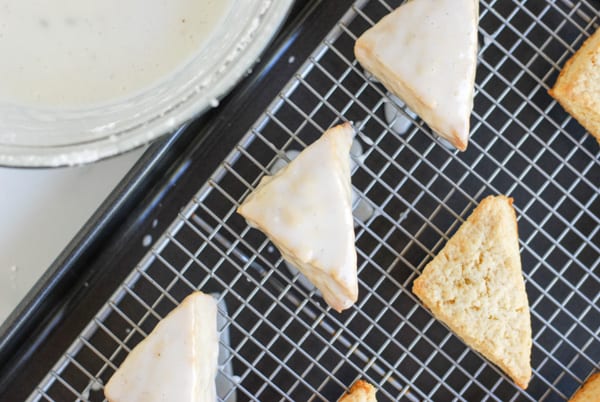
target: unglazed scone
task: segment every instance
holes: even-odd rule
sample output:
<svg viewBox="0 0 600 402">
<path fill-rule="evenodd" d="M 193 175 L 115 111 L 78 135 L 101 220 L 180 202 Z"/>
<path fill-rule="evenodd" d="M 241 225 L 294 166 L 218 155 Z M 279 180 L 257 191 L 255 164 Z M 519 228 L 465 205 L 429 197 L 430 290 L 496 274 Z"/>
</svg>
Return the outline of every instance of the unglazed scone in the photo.
<svg viewBox="0 0 600 402">
<path fill-rule="evenodd" d="M 357 380 L 352 386 L 349 391 L 340 398 L 338 402 L 377 402 L 376 395 L 376 389 L 369 383 L 363 380 Z"/>
<path fill-rule="evenodd" d="M 131 351 L 119 368 L 110 379 L 104 390 L 106 398 L 110 402 L 216 402 L 216 387 L 215 378 L 217 370 L 218 358 L 217 307 L 216 302 L 211 296 L 198 292 L 194 292 L 157 324 L 153 331 Z"/>
<path fill-rule="evenodd" d="M 357 60 L 391 92 L 400 98 L 434 130 L 460 150 L 467 149 L 473 100 L 477 52 L 478 0 L 409 0 L 361 35 L 355 43 L 354 53 Z"/>
<path fill-rule="evenodd" d="M 600 143 L 600 29 L 598 29 L 564 65 L 554 86 L 547 92 L 558 101 L 568 113 L 572 115 Z"/>
<path fill-rule="evenodd" d="M 329 129 L 321 138 L 302 151 L 295 159 L 273 176 L 264 176 L 256 188 L 237 209 L 249 224 L 265 233 L 279 250 L 285 259 L 299 269 L 321 292 L 325 301 L 336 311 L 341 311 L 351 306 L 357 300 L 358 292 L 355 242 L 351 205 L 350 150 L 354 133 L 350 124 L 346 123 Z"/>
<path fill-rule="evenodd" d="M 583 385 L 573 396 L 568 402 L 600 402 L 600 373 L 596 373 L 589 378 Z"/>
<path fill-rule="evenodd" d="M 413 291 L 433 313 L 436 318 L 442 321 L 470 346 L 481 353 L 505 372 L 523 389 L 527 387 L 531 377 L 531 355 L 532 339 L 529 306 L 522 273 L 516 217 L 511 198 L 504 196 L 489 196 L 482 201 L 440 252 L 425 268 L 421 276 L 414 281 Z"/>
</svg>

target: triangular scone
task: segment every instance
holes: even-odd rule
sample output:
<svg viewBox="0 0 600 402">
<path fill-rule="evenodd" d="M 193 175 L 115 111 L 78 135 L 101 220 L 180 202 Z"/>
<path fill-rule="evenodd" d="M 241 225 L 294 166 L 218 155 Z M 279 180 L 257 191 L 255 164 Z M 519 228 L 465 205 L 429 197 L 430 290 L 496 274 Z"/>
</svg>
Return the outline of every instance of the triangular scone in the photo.
<svg viewBox="0 0 600 402">
<path fill-rule="evenodd" d="M 421 276 L 414 281 L 413 291 L 433 313 L 469 345 L 500 367 L 523 389 L 527 388 L 531 375 L 530 359 L 532 342 L 529 306 L 521 268 L 516 217 L 511 198 L 504 196 L 489 196 L 482 201 L 440 252 L 425 268 Z"/>
<path fill-rule="evenodd" d="M 355 44 L 354 53 L 361 65 L 373 75 L 391 92 L 400 98 L 436 132 L 448 140 L 457 148 L 464 151 L 468 144 L 470 117 L 473 106 L 474 84 L 477 54 L 478 0 L 410 0 L 383 18 L 360 36 Z"/>
<path fill-rule="evenodd" d="M 600 62 L 600 27 L 593 35 L 586 40 L 578 51 L 565 63 L 553 88 L 548 91 L 550 95 L 560 103 L 566 111 L 570 114 L 595 137 L 600 145 Z"/>
<path fill-rule="evenodd" d="M 358 292 L 355 241 L 351 203 L 350 159 L 349 153 L 354 133 L 351 124 L 347 123 L 328 129 L 321 138 L 302 151 L 295 159 L 273 176 L 264 176 L 256 189 L 250 194 L 237 211 L 253 226 L 265 233 L 279 250 L 284 258 L 300 270 L 321 292 L 326 302 L 338 312 L 350 307 L 357 299 Z"/>
<path fill-rule="evenodd" d="M 600 402 L 600 373 L 596 373 L 588 378 L 588 379 L 583 385 L 572 397 L 568 402 Z"/>
<path fill-rule="evenodd" d="M 108 402 L 209 402 L 216 401 L 216 389 L 215 376 L 217 371 L 218 357 L 217 309 L 216 301 L 210 296 L 197 291 L 190 295 L 176 308 L 160 321 L 151 333 L 133 349 L 106 385 L 104 392 Z"/>
<path fill-rule="evenodd" d="M 352 386 L 349 391 L 340 398 L 337 402 L 377 402 L 376 395 L 376 390 L 374 386 L 369 383 L 363 380 L 357 380 Z"/>
</svg>

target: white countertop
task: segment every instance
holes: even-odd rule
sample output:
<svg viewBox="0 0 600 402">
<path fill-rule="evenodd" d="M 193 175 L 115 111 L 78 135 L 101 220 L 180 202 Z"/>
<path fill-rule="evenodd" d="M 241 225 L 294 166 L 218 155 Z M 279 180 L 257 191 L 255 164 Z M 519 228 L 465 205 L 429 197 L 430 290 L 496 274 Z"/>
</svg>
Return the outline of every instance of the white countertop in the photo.
<svg viewBox="0 0 600 402">
<path fill-rule="evenodd" d="M 5 319 L 44 271 L 53 261 L 141 155 L 144 149 L 140 149 L 115 158 L 93 164 L 77 167 L 53 169 L 22 169 L 0 168 L 0 323 Z"/>
</svg>

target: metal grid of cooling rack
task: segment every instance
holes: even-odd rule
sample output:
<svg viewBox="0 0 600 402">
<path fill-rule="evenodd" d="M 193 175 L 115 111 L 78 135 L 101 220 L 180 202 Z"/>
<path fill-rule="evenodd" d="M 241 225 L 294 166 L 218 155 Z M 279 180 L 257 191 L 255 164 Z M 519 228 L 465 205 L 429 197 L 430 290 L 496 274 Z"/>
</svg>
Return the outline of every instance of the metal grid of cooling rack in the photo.
<svg viewBox="0 0 600 402">
<path fill-rule="evenodd" d="M 589 1 L 489 0 L 480 3 L 480 49 L 471 142 L 466 153 L 456 153 L 436 141 L 422 122 L 395 105 L 396 118 L 409 118 L 412 123 L 405 134 L 395 132 L 393 119 L 386 119 L 384 110 L 391 102 L 380 85 L 369 80 L 351 55 L 355 37 L 401 2 L 357 1 L 212 176 L 77 339 L 31 396 L 30 400 L 102 400 L 102 386 L 130 350 L 190 291 L 197 289 L 215 293 L 228 310 L 225 320 L 228 338 L 220 341 L 227 358 L 218 376 L 231 386 L 222 391 L 224 400 L 335 400 L 356 378 L 365 378 L 377 386 L 379 400 L 566 400 L 589 375 L 600 368 L 600 195 L 600 154 L 594 140 L 545 93 L 565 61 L 598 24 L 600 3 Z M 423 308 L 410 291 L 414 279 L 482 198 L 491 192 L 513 195 L 518 215 L 523 268 L 531 309 L 534 342 L 532 361 L 534 376 L 527 391 L 518 390 L 500 371 L 462 343 Z M 318 295 L 296 274 L 292 273 L 266 238 L 248 225 L 234 212 L 242 199 L 291 150 L 299 150 L 317 138 L 323 130 L 342 120 L 353 120 L 358 133 L 352 178 L 357 204 L 366 212 L 356 219 L 360 296 L 357 305 L 340 315 L 328 309 Z"/>
</svg>

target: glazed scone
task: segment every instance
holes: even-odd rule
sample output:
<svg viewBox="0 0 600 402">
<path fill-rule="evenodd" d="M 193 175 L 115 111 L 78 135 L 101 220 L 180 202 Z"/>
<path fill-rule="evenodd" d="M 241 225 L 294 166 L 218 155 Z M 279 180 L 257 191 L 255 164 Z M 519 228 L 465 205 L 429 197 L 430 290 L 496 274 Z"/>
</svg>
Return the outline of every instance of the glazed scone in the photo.
<svg viewBox="0 0 600 402">
<path fill-rule="evenodd" d="M 564 65 L 554 86 L 547 92 L 560 103 L 564 109 L 578 121 L 600 144 L 600 29 L 598 29 Z"/>
<path fill-rule="evenodd" d="M 357 60 L 391 92 L 400 98 L 436 132 L 462 151 L 467 148 L 470 126 L 470 117 L 473 107 L 474 85 L 477 54 L 478 0 L 409 0 L 361 35 L 355 43 L 354 53 Z"/>
<path fill-rule="evenodd" d="M 251 226 L 257 228 L 267 235 L 285 259 L 299 269 L 321 292 L 325 301 L 338 312 L 350 307 L 357 299 L 358 291 L 355 241 L 351 205 L 350 152 L 354 131 L 350 124 L 346 123 L 327 130 L 321 138 L 302 151 L 295 159 L 273 176 L 263 177 L 256 189 L 247 197 L 238 210 Z"/>
<path fill-rule="evenodd" d="M 596 373 L 589 378 L 583 385 L 573 396 L 568 402 L 600 402 L 600 373 Z"/>
<path fill-rule="evenodd" d="M 527 387 L 531 377 L 531 355 L 532 339 L 529 306 L 521 268 L 516 217 L 511 198 L 504 196 L 489 196 L 482 201 L 435 258 L 425 268 L 421 276 L 414 281 L 413 291 L 433 313 L 436 318 L 442 321 L 470 346 L 482 354 L 505 372 L 523 389 Z"/>
<path fill-rule="evenodd" d="M 362 380 L 357 380 L 352 386 L 349 391 L 340 398 L 338 402 L 376 402 L 376 390 L 371 384 L 367 382 Z"/>
<path fill-rule="evenodd" d="M 105 396 L 109 402 L 212 402 L 216 401 L 216 387 L 215 378 L 217 370 L 218 358 L 217 307 L 216 302 L 211 296 L 198 292 L 194 292 L 157 324 L 153 331 L 131 351 L 119 368 L 110 379 L 104 390 Z"/>
</svg>

